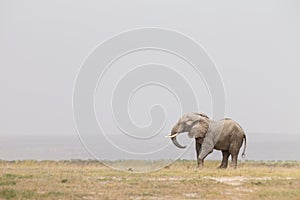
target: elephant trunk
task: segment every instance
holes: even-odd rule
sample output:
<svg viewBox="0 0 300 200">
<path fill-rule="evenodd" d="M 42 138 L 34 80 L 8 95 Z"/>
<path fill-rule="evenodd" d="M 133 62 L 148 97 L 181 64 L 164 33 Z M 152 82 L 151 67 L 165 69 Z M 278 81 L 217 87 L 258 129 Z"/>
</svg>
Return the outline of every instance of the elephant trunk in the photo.
<svg viewBox="0 0 300 200">
<path fill-rule="evenodd" d="M 176 137 L 177 136 L 171 138 L 171 139 L 174 145 L 178 147 L 179 148 L 186 148 L 186 146 L 183 146 L 179 144 L 176 138 Z"/>
</svg>

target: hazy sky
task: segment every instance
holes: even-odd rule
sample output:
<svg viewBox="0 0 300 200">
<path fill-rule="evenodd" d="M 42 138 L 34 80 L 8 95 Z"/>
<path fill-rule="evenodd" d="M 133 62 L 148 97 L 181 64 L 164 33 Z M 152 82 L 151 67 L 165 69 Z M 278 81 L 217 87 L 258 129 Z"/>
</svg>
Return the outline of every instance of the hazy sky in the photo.
<svg viewBox="0 0 300 200">
<path fill-rule="evenodd" d="M 171 0 L 161 1 L 157 0 L 145 1 L 68 1 L 64 0 L 50 1 L 23 1 L 1 1 L 0 2 L 0 89 L 1 93 L 0 106 L 0 135 L 26 135 L 37 134 L 42 135 L 75 134 L 75 129 L 72 114 L 72 90 L 75 79 L 80 66 L 91 50 L 100 43 L 112 36 L 127 30 L 143 27 L 159 27 L 175 30 L 191 37 L 204 47 L 216 65 L 223 79 L 226 95 L 226 116 L 236 119 L 244 128 L 248 132 L 280 133 L 299 134 L 300 95 L 299 90 L 300 81 L 299 77 L 300 67 L 299 53 L 300 49 L 300 5 L 298 1 L 202 1 L 177 1 Z M 145 55 L 137 54 L 131 58 L 131 63 L 136 59 L 149 61 L 149 54 L 155 59 L 164 58 L 167 63 L 179 64 L 167 56 L 153 52 Z M 131 112 L 134 118 L 142 124 L 147 124 L 146 113 L 135 110 L 133 105 Z M 204 112 L 210 112 L 209 97 L 200 95 L 199 100 Z M 158 92 L 153 88 L 145 88 L 148 95 Z M 161 96 L 161 102 L 169 103 L 167 94 Z M 169 116 L 170 124 L 180 116 Z M 189 71 L 177 66 L 178 70 L 182 70 L 189 77 Z M 144 95 L 136 96 L 137 100 Z M 114 70 L 118 71 L 117 63 Z M 101 100 L 96 102 L 101 105 Z M 172 109 L 172 103 L 168 106 Z"/>
</svg>

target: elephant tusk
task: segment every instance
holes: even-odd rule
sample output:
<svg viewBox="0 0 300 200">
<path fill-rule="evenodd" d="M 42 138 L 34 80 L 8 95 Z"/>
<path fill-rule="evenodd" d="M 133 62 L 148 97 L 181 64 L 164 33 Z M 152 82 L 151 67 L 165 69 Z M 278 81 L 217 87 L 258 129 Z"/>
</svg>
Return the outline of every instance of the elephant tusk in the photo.
<svg viewBox="0 0 300 200">
<path fill-rule="evenodd" d="M 169 138 L 173 138 L 177 136 L 179 133 L 177 133 L 173 135 L 170 134 L 165 136 L 165 137 Z"/>
</svg>

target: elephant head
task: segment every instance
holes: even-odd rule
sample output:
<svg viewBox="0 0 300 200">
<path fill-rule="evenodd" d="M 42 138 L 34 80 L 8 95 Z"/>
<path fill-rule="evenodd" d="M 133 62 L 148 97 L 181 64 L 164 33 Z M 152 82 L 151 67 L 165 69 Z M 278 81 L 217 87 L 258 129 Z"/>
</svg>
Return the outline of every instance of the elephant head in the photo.
<svg viewBox="0 0 300 200">
<path fill-rule="evenodd" d="M 171 134 L 170 134 L 165 137 L 170 137 L 175 146 L 179 147 L 180 148 L 186 148 L 186 146 L 183 146 L 179 144 L 176 138 L 177 135 L 184 132 L 188 132 L 188 136 L 192 138 L 204 138 L 208 130 L 209 126 L 209 120 L 208 116 L 202 113 L 187 113 L 181 117 L 172 129 Z"/>
</svg>

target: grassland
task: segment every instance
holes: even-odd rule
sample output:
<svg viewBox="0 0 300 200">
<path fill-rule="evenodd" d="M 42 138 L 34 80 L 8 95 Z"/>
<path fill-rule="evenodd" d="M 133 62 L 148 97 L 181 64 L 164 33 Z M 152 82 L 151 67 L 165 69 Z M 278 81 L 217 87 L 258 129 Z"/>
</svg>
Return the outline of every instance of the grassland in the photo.
<svg viewBox="0 0 300 200">
<path fill-rule="evenodd" d="M 199 170 L 195 169 L 195 161 L 186 161 L 182 160 L 175 162 L 169 166 L 157 171 L 146 173 L 138 173 L 117 171 L 103 165 L 99 162 L 91 161 L 18 161 L 11 162 L 5 161 L 0 161 L 0 199 L 221 199 L 289 199 L 300 200 L 300 162 L 254 162 L 248 161 L 240 163 L 238 169 L 216 170 L 219 162 L 215 161 L 206 161 L 204 169 Z M 123 161 L 124 164 L 129 161 Z M 118 164 L 123 163 L 119 161 Z"/>
</svg>

